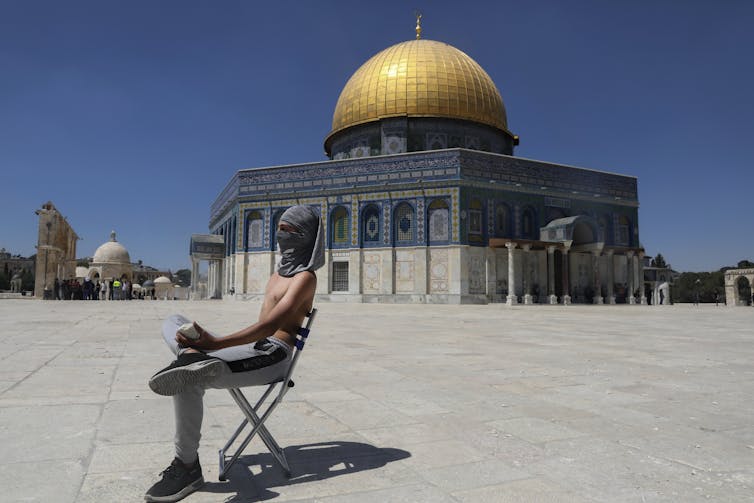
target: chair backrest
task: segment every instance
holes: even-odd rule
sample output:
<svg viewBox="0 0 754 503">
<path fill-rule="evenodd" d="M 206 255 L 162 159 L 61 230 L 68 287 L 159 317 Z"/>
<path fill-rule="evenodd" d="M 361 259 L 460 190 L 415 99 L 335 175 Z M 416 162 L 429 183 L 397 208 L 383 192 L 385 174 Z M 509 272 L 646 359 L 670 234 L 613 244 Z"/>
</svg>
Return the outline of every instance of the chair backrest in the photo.
<svg viewBox="0 0 754 503">
<path fill-rule="evenodd" d="M 306 316 L 306 322 L 304 326 L 299 328 L 297 332 L 295 347 L 290 365 L 284 379 L 281 393 L 285 393 L 285 390 L 289 387 L 289 383 L 298 359 L 305 345 L 310 332 L 311 327 L 317 312 L 317 308 L 313 308 Z"/>
</svg>

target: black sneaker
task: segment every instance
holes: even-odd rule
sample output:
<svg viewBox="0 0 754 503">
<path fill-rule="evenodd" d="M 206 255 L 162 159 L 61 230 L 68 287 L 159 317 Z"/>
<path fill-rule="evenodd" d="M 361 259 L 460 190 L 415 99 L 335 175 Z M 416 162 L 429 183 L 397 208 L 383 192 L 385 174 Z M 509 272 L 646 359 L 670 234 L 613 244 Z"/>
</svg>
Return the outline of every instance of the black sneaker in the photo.
<svg viewBox="0 0 754 503">
<path fill-rule="evenodd" d="M 155 374 L 149 381 L 150 388 L 157 394 L 171 396 L 182 392 L 187 386 L 207 383 L 219 374 L 227 364 L 222 360 L 208 356 L 203 353 L 192 353 L 180 354 L 177 359 L 168 366 Z"/>
<path fill-rule="evenodd" d="M 177 502 L 202 487 L 204 483 L 201 467 L 198 459 L 191 468 L 186 468 L 184 464 L 176 457 L 171 464 L 161 473 L 162 479 L 151 487 L 145 494 L 145 501 L 150 502 L 158 502 L 162 503 Z"/>
</svg>

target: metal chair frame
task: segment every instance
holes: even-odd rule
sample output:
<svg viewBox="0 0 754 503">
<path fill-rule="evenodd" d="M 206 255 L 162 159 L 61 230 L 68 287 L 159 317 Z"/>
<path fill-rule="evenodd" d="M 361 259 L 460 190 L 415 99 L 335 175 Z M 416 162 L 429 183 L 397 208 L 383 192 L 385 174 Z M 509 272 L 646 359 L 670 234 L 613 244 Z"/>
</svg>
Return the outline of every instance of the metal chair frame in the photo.
<svg viewBox="0 0 754 503">
<path fill-rule="evenodd" d="M 230 394 L 243 413 L 245 417 L 223 448 L 219 450 L 219 481 L 227 481 L 227 474 L 247 446 L 257 434 L 283 469 L 287 477 L 291 477 L 290 466 L 282 449 L 264 424 L 275 409 L 281 402 L 288 390 L 294 386 L 294 382 L 291 378 L 310 331 L 317 310 L 313 309 L 307 315 L 307 321 L 304 327 L 298 329 L 293 357 L 284 378 L 270 384 L 253 407 L 239 388 L 228 388 Z M 252 425 L 251 430 L 232 456 L 228 457 L 226 453 L 247 425 Z M 259 413 L 265 402 L 279 383 L 281 385 L 277 395 L 260 416 Z"/>
</svg>

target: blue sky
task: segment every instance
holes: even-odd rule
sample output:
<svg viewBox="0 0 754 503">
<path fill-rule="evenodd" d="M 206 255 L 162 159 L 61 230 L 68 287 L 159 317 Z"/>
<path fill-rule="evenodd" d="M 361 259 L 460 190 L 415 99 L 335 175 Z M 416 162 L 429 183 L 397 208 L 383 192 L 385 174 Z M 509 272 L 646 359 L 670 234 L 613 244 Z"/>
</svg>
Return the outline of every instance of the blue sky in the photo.
<svg viewBox="0 0 754 503">
<path fill-rule="evenodd" d="M 754 257 L 754 53 L 754 3 L 746 1 L 603 1 L 380 2 L 122 1 L 0 1 L 0 247 L 26 255 L 35 253 L 37 218 L 33 211 L 51 199 L 81 236 L 78 256 L 90 256 L 114 228 L 134 260 L 172 270 L 188 266 L 189 234 L 207 231 L 210 204 L 236 170 L 251 167 L 324 160 L 322 143 L 329 130 L 337 97 L 351 74 L 371 56 L 390 45 L 414 37 L 414 9 L 423 11 L 423 38 L 445 41 L 470 55 L 490 74 L 504 98 L 511 130 L 522 138 L 515 155 L 635 176 L 639 179 L 641 241 L 649 254 L 662 253 L 677 270 L 712 270 Z"/>
</svg>

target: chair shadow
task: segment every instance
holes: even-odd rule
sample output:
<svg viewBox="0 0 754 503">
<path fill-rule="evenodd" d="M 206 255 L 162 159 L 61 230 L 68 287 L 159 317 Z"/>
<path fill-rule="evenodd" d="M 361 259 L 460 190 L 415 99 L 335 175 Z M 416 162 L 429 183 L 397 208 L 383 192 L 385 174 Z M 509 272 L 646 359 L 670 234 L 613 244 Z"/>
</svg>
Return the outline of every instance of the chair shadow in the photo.
<svg viewBox="0 0 754 503">
<path fill-rule="evenodd" d="M 333 441 L 285 447 L 284 451 L 290 465 L 292 474 L 291 478 L 287 478 L 282 468 L 269 452 L 242 456 L 237 461 L 228 474 L 227 482 L 207 482 L 200 491 L 215 493 L 236 493 L 233 497 L 224 501 L 234 503 L 269 500 L 279 496 L 271 488 L 322 480 L 346 474 L 383 467 L 388 463 L 410 457 L 411 453 L 404 450 L 392 448 L 380 448 L 364 443 L 345 441 Z M 252 474 L 250 467 L 259 465 L 260 473 Z"/>
</svg>

